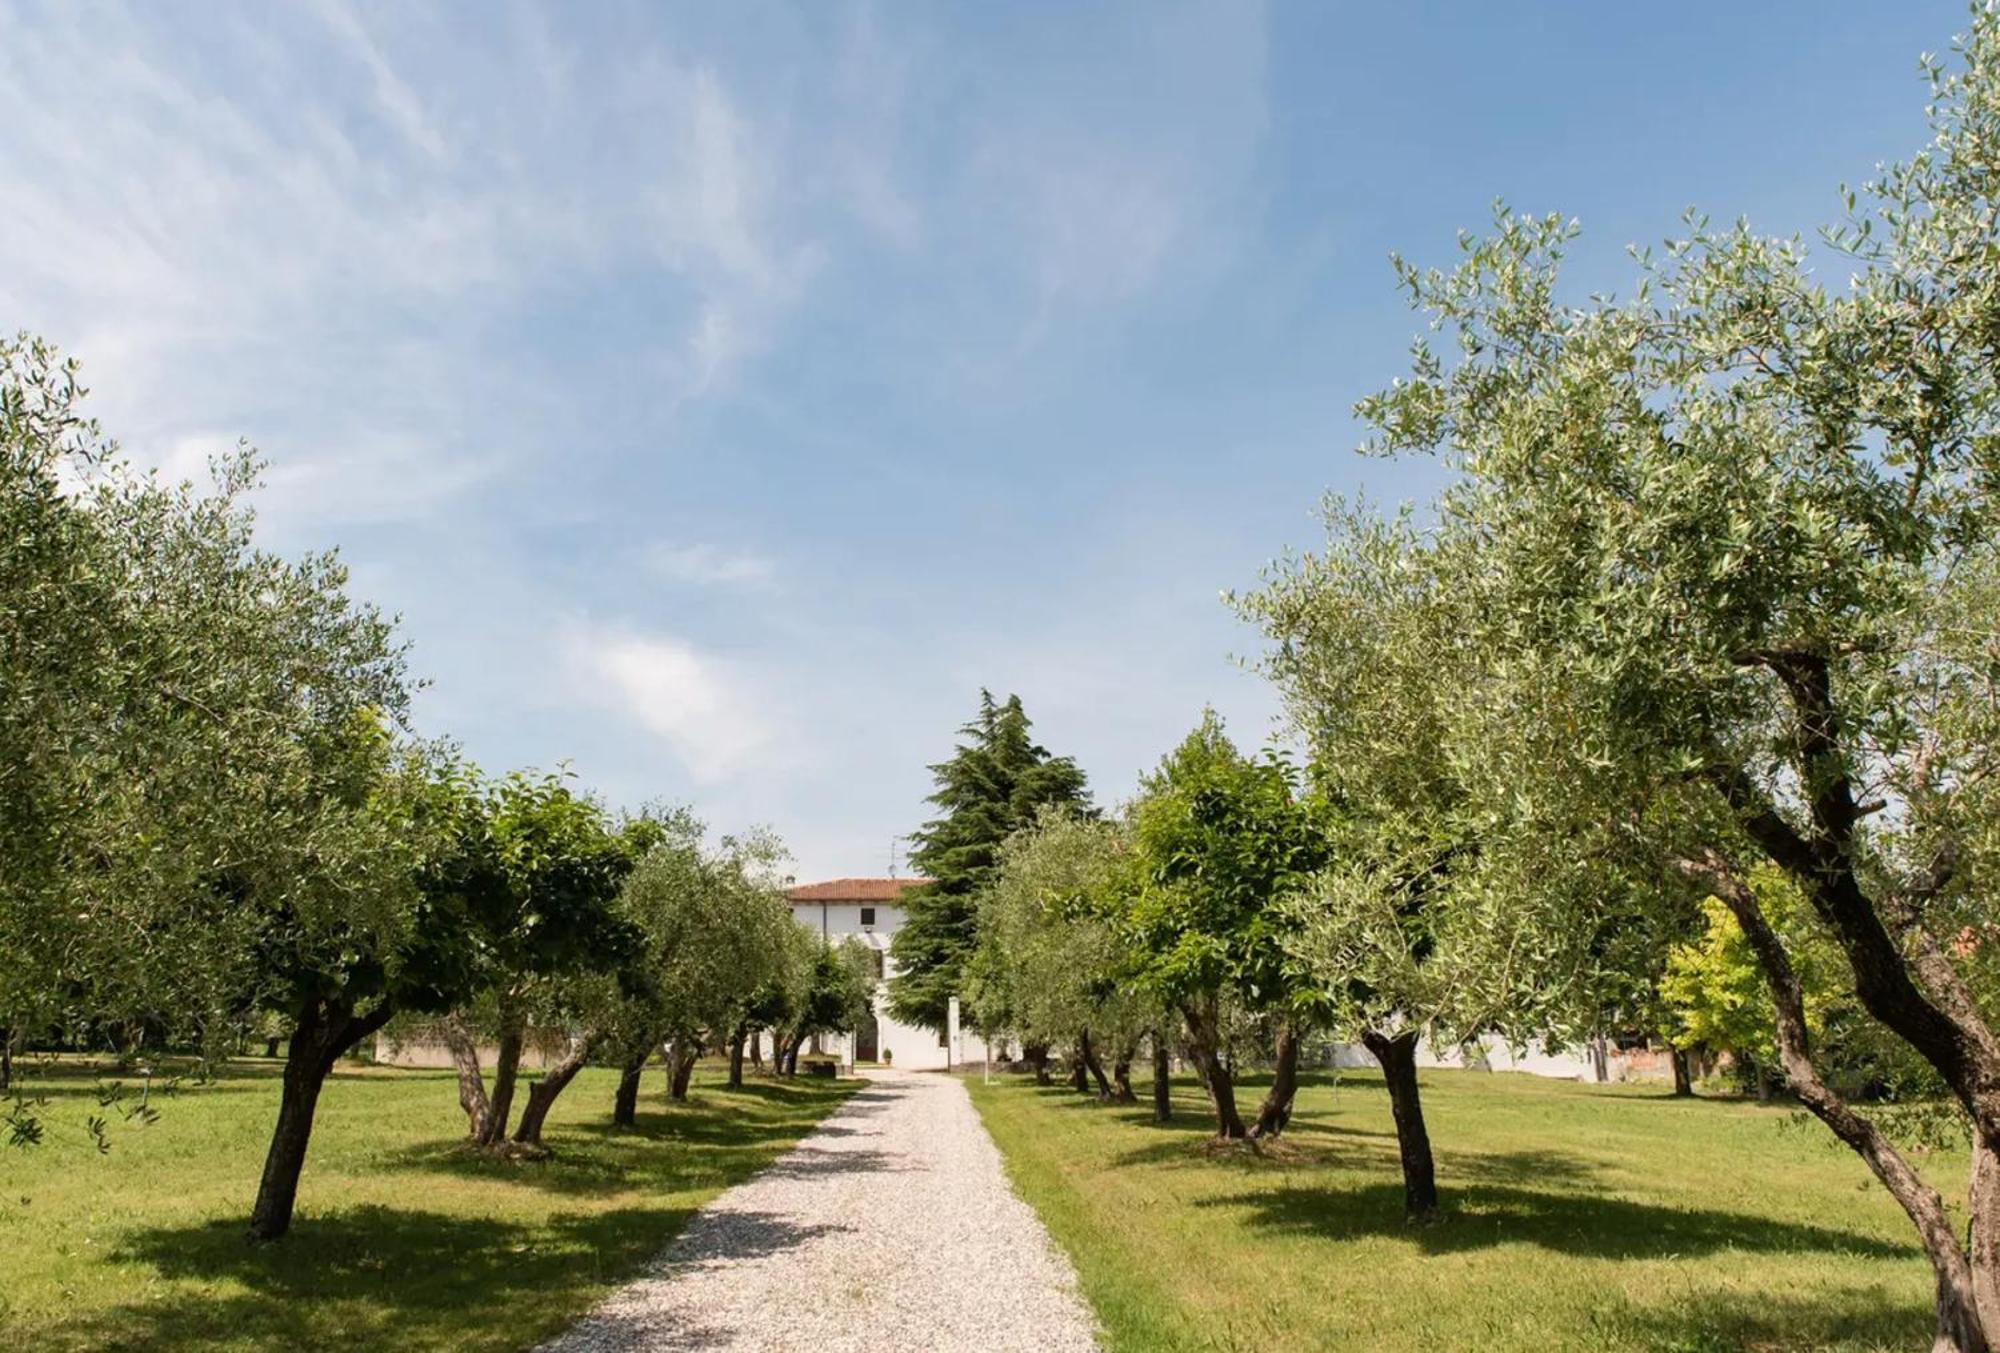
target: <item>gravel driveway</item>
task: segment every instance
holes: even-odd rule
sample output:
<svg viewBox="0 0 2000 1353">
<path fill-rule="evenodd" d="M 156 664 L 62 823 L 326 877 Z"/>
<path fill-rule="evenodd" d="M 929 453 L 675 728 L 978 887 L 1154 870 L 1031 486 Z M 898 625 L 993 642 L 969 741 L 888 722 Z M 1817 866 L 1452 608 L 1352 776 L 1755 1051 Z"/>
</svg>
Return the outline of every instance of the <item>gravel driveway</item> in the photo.
<svg viewBox="0 0 2000 1353">
<path fill-rule="evenodd" d="M 544 1349 L 564 1353 L 643 1349 L 846 1350 L 1086 1350 L 1095 1348 L 1092 1317 L 1077 1292 L 1072 1267 L 1004 1178 L 999 1156 L 960 1082 L 950 1076 L 883 1070 L 773 1167 L 719 1197 L 666 1249 L 649 1270 Z"/>
</svg>

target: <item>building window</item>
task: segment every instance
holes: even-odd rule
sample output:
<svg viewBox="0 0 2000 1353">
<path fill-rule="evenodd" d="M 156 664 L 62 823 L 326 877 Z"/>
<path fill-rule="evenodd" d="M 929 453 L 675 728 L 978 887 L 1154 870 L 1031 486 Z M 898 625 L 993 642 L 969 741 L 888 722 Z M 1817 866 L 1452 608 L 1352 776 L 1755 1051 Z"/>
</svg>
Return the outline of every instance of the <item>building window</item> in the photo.
<svg viewBox="0 0 2000 1353">
<path fill-rule="evenodd" d="M 866 928 L 875 926 L 876 909 L 872 907 L 861 907 L 860 912 L 860 925 Z"/>
</svg>

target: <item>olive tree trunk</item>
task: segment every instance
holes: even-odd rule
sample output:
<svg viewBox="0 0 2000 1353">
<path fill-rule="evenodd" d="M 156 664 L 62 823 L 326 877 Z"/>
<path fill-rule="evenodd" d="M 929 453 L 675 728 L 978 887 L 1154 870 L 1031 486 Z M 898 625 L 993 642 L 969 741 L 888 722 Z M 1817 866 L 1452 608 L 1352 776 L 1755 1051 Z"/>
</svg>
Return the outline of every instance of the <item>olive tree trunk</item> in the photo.
<svg viewBox="0 0 2000 1353">
<path fill-rule="evenodd" d="M 1096 1085 L 1099 1099 L 1108 1102 L 1113 1098 L 1113 1092 L 1099 1056 L 1087 1029 L 1080 1037 L 1079 1048 L 1083 1064 Z"/>
<path fill-rule="evenodd" d="M 1156 1030 L 1151 1034 L 1152 1050 L 1152 1079 L 1153 1117 L 1156 1122 L 1165 1123 L 1172 1121 L 1171 1074 L 1171 1052 L 1163 1030 Z"/>
<path fill-rule="evenodd" d="M 1975 1120 L 1968 1242 L 1961 1244 L 1942 1196 L 1922 1179 L 1874 1122 L 1858 1112 L 1826 1084 L 1812 1060 L 1802 988 L 1783 945 L 1739 872 L 1719 852 L 1707 851 L 1699 858 L 1675 861 L 1681 872 L 1704 883 L 1735 917 L 1762 970 L 1773 1001 L 1778 1058 L 1786 1080 L 1802 1105 L 1861 1157 L 1914 1224 L 1934 1272 L 1937 1327 L 1933 1353 L 1992 1353 L 1994 1329 L 2000 1328 L 2000 1200 L 1994 1196 L 2000 1172 L 1993 1139 Z"/>
<path fill-rule="evenodd" d="M 1135 1103 L 1137 1098 L 1131 1082 L 1131 1066 L 1138 1049 L 1138 1040 L 1132 1039 L 1117 1047 L 1112 1059 L 1111 1074 L 1112 1087 L 1110 1095 L 1112 1102 L 1127 1104 Z"/>
<path fill-rule="evenodd" d="M 629 1056 L 621 1066 L 620 1077 L 614 1100 L 613 1122 L 616 1127 L 635 1127 L 637 1107 L 643 1070 L 650 1055 L 650 1049 L 642 1044 L 640 1050 Z"/>
<path fill-rule="evenodd" d="M 684 1037 L 674 1040 L 669 1061 L 669 1098 L 676 1102 L 686 1102 L 692 1074 L 699 1057 L 699 1046 L 695 1039 Z"/>
<path fill-rule="evenodd" d="M 1670 1049 L 1670 1057 L 1674 1086 L 1674 1096 L 1678 1098 L 1693 1097 L 1693 1091 L 1689 1055 L 1686 1050 L 1676 1047 Z"/>
<path fill-rule="evenodd" d="M 250 1237 L 257 1241 L 273 1241 L 285 1235 L 291 1225 L 299 1180 L 311 1138 L 319 1095 L 339 1057 L 385 1025 L 394 1011 L 386 1001 L 362 1016 L 349 1003 L 319 999 L 305 1007 L 292 1036 L 283 1073 L 279 1112 L 249 1223 Z"/>
<path fill-rule="evenodd" d="M 1432 1150 L 1422 1110 L 1415 1058 L 1419 1034 L 1413 1029 L 1390 1035 L 1371 1029 L 1362 1031 L 1362 1043 L 1380 1063 L 1391 1100 L 1392 1113 L 1396 1127 L 1405 1191 L 1405 1215 L 1411 1221 L 1427 1221 L 1437 1216 L 1439 1203 Z"/>
<path fill-rule="evenodd" d="M 747 1025 L 739 1023 L 733 1032 L 731 1042 L 727 1085 L 733 1089 L 741 1089 L 743 1084 L 745 1044 L 748 1033 Z"/>
<path fill-rule="evenodd" d="M 1273 1081 L 1261 1105 L 1250 1133 L 1254 1139 L 1277 1138 L 1289 1122 L 1298 1082 L 1298 1062 L 1301 1042 L 1295 1022 L 1290 1017 L 1280 1016 L 1275 1029 L 1275 1052 Z"/>
</svg>

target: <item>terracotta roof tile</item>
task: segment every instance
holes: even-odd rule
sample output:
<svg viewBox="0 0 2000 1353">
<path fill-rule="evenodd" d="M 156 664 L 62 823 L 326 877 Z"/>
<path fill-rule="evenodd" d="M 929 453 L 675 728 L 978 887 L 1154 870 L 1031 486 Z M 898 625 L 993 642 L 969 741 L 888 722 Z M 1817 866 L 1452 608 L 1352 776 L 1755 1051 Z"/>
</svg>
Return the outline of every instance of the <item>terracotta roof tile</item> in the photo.
<svg viewBox="0 0 2000 1353">
<path fill-rule="evenodd" d="M 897 900 L 905 890 L 927 881 L 919 878 L 845 878 L 793 887 L 787 890 L 787 897 L 794 902 L 864 902 Z"/>
</svg>

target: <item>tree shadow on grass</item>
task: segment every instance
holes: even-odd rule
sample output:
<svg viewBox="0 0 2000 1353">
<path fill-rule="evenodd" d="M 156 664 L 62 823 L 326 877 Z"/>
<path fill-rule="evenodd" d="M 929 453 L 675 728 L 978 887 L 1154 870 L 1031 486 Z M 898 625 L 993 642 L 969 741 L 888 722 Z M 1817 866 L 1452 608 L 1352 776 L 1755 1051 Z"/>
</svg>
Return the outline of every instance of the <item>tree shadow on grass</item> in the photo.
<svg viewBox="0 0 2000 1353">
<path fill-rule="evenodd" d="M 694 1215 L 688 1207 L 634 1208 L 558 1218 L 541 1229 L 484 1218 L 370 1206 L 301 1219 L 290 1236 L 277 1245 L 252 1246 L 238 1220 L 142 1231 L 130 1238 L 113 1257 L 146 1264 L 163 1278 L 183 1283 L 152 1299 L 92 1313 L 86 1322 L 61 1331 L 83 1345 L 108 1348 L 193 1348 L 223 1342 L 270 1348 L 449 1346 L 475 1342 L 482 1325 L 500 1311 L 508 1327 L 498 1342 L 515 1346 L 560 1324 L 599 1279 L 634 1271 Z M 216 1283 L 241 1284 L 240 1289 L 213 1290 Z"/>
<path fill-rule="evenodd" d="M 1446 1217 L 1436 1224 L 1413 1226 L 1404 1221 L 1401 1181 L 1348 1186 L 1334 1182 L 1304 1188 L 1289 1184 L 1195 1201 L 1195 1206 L 1244 1210 L 1249 1228 L 1274 1232 L 1310 1235 L 1338 1242 L 1385 1236 L 1402 1237 L 1428 1254 L 1451 1254 L 1497 1246 L 1526 1244 L 1564 1254 L 1609 1259 L 1668 1258 L 1730 1249 L 1774 1253 L 1825 1252 L 1880 1258 L 1905 1258 L 1916 1254 L 1914 1247 L 1852 1232 L 1718 1210 L 1668 1207 L 1584 1192 L 1545 1191 L 1503 1182 L 1474 1182 L 1445 1190 Z M 1538 1157 L 1503 1159 L 1503 1172 L 1522 1179 Z"/>
<path fill-rule="evenodd" d="M 551 1132 L 545 1156 L 523 1157 L 488 1152 L 458 1139 L 422 1141 L 385 1154 L 381 1162 L 384 1169 L 442 1175 L 465 1180 L 491 1181 L 581 1197 L 605 1196 L 636 1188 L 669 1192 L 729 1179 L 742 1179 L 781 1156 L 787 1144 L 808 1129 L 802 1124 L 758 1128 L 739 1125 L 733 1134 L 628 1133 L 610 1134 Z"/>
<path fill-rule="evenodd" d="M 1694 1291 L 1668 1305 L 1646 1308 L 1623 1306 L 1603 1311 L 1592 1324 L 1608 1343 L 1673 1353 L 1734 1353 L 1738 1350 L 1879 1349 L 1925 1347 L 1934 1331 L 1934 1314 L 1927 1301 L 1910 1301 L 1875 1284 L 1801 1297 L 1769 1293 L 1749 1294 L 1721 1291 Z"/>
<path fill-rule="evenodd" d="M 541 1226 L 407 1209 L 366 1206 L 301 1219 L 290 1236 L 276 1245 L 251 1246 L 238 1220 L 145 1230 L 129 1238 L 112 1257 L 142 1264 L 179 1285 L 161 1296 L 102 1311 L 52 1331 L 62 1343 L 111 1349 L 204 1347 L 219 1341 L 266 1348 L 523 1347 L 556 1331 L 589 1307 L 602 1284 L 628 1278 L 654 1257 L 697 1215 L 687 1206 L 638 1207 L 557 1216 Z M 768 1214 L 738 1214 L 710 1239 L 700 1259 L 734 1261 L 782 1251 L 810 1240 L 820 1230 Z"/>
<path fill-rule="evenodd" d="M 719 1093 L 753 1100 L 755 1116 L 713 1101 L 640 1109 L 632 1126 L 618 1126 L 605 1119 L 563 1124 L 548 1131 L 546 1156 L 526 1158 L 474 1148 L 461 1137 L 433 1139 L 406 1145 L 382 1157 L 386 1169 L 439 1174 L 462 1179 L 495 1181 L 580 1197 L 611 1195 L 634 1188 L 668 1191 L 742 1179 L 778 1159 L 789 1145 L 807 1134 L 844 1095 L 844 1090 L 747 1089 Z"/>
</svg>

